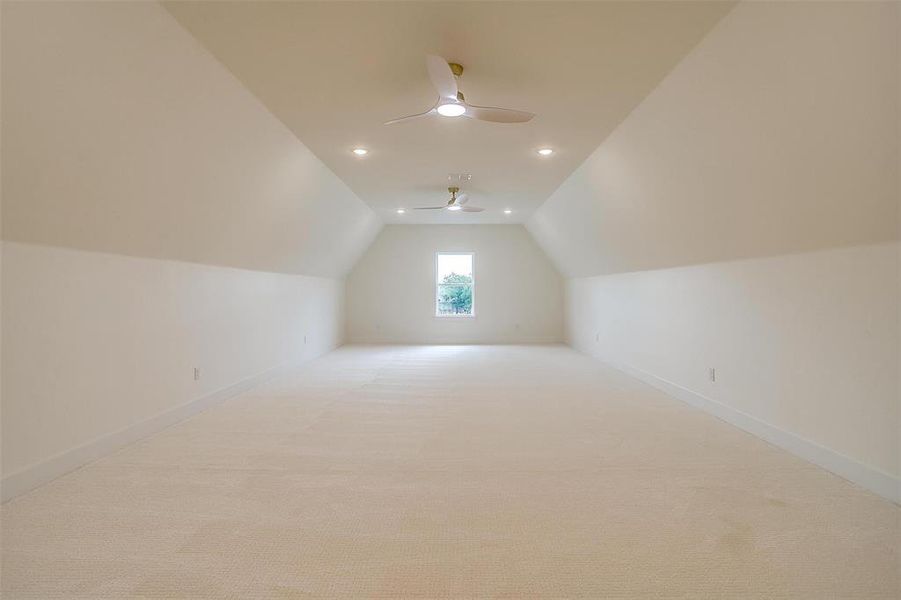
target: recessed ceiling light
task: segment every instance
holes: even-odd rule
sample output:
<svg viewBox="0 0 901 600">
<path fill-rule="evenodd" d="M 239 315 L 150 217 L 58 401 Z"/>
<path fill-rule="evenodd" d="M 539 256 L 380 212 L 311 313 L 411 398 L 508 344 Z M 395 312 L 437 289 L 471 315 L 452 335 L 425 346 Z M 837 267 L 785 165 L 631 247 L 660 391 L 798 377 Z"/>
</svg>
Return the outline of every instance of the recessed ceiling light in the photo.
<svg viewBox="0 0 901 600">
<path fill-rule="evenodd" d="M 401 208 L 400 208 L 396 210 L 397 214 L 404 214 L 406 212 L 405 209 Z"/>
<path fill-rule="evenodd" d="M 450 102 L 438 106 L 436 110 L 440 115 L 448 117 L 456 117 L 462 115 L 466 110 L 464 105 L 457 103 Z"/>
<path fill-rule="evenodd" d="M 542 148 L 537 150 L 537 153 L 542 156 L 548 156 L 552 154 L 553 154 L 554 150 L 550 148 Z"/>
<path fill-rule="evenodd" d="M 462 207 L 458 205 L 452 205 L 447 207 L 447 210 L 452 211 L 458 211 L 462 209 Z"/>
<path fill-rule="evenodd" d="M 356 156 L 360 156 L 360 157 L 364 156 L 368 154 L 368 150 L 364 148 L 360 147 L 356 148 L 355 147 L 352 151 Z"/>
<path fill-rule="evenodd" d="M 511 214 L 512 214 L 512 210 L 510 209 L 505 209 L 503 212 L 508 215 Z"/>
</svg>

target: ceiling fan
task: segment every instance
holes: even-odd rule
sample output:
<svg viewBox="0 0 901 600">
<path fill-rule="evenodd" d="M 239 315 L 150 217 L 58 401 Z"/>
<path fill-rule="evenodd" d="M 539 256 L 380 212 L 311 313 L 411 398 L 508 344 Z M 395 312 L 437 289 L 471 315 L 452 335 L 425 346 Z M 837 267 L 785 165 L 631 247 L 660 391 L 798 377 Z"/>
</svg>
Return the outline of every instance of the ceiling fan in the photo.
<svg viewBox="0 0 901 600">
<path fill-rule="evenodd" d="M 436 102 L 431 108 L 424 112 L 387 121 L 385 125 L 398 123 L 436 114 L 447 117 L 464 117 L 479 120 L 500 123 L 521 123 L 530 121 L 535 115 L 528 112 L 503 108 L 477 106 L 467 103 L 462 93 L 458 90 L 456 78 L 463 74 L 463 66 L 456 63 L 451 63 L 441 57 L 429 54 L 426 58 L 426 65 L 429 77 L 439 96 Z"/>
<path fill-rule="evenodd" d="M 458 195 L 459 187 L 453 186 L 447 188 L 451 196 L 447 203 L 443 206 L 429 207 L 417 207 L 413 210 L 441 210 L 471 212 L 483 212 L 483 208 L 472 206 L 464 206 L 468 201 L 468 196 L 464 193 Z"/>
</svg>

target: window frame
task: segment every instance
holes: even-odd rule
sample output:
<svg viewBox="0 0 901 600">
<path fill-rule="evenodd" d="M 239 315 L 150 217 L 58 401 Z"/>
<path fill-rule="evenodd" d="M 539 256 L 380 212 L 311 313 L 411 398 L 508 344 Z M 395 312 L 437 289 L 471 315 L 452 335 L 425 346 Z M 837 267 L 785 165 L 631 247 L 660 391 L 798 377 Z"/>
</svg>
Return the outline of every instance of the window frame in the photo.
<svg viewBox="0 0 901 600">
<path fill-rule="evenodd" d="M 435 254 L 434 267 L 434 287 L 433 291 L 434 307 L 434 317 L 441 319 L 471 319 L 476 317 L 476 295 L 475 290 L 476 284 L 475 261 L 475 252 L 463 251 L 437 251 Z M 461 256 L 466 255 L 470 256 L 471 268 L 471 281 L 470 285 L 471 289 L 472 306 L 470 314 L 440 314 L 439 309 L 439 286 L 443 284 L 439 280 L 439 265 L 440 257 L 444 255 Z M 460 285 L 468 285 L 466 284 L 457 284 Z"/>
</svg>

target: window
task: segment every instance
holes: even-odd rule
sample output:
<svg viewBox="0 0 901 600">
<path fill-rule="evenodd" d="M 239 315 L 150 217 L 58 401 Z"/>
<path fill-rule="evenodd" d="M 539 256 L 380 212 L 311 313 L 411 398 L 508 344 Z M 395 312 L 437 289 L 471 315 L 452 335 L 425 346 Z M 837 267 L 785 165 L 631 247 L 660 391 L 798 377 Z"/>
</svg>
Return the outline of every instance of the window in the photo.
<svg viewBox="0 0 901 600">
<path fill-rule="evenodd" d="M 474 317 L 474 294 L 473 253 L 442 253 L 438 252 L 436 259 L 436 316 L 443 317 Z"/>
</svg>

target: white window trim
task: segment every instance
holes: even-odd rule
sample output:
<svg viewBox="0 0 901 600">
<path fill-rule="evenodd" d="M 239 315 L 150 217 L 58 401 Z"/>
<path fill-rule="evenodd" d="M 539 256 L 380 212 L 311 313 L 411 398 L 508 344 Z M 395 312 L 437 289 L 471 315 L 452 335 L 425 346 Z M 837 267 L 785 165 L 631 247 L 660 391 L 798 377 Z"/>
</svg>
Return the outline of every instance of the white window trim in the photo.
<svg viewBox="0 0 901 600">
<path fill-rule="evenodd" d="M 435 253 L 434 268 L 434 287 L 433 291 L 434 303 L 434 317 L 440 319 L 473 319 L 476 315 L 476 273 L 474 256 L 474 252 L 456 251 L 439 251 Z M 438 279 L 439 270 L 438 269 L 439 257 L 443 255 L 469 255 L 471 259 L 472 274 L 471 275 L 472 280 L 471 284 L 472 292 L 472 310 L 470 314 L 440 314 L 438 303 L 438 287 L 440 283 Z"/>
</svg>

